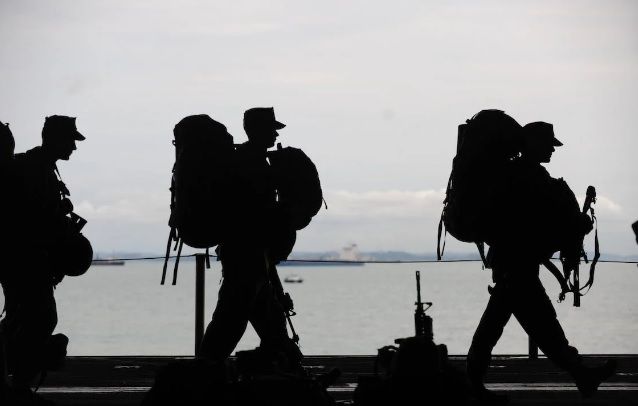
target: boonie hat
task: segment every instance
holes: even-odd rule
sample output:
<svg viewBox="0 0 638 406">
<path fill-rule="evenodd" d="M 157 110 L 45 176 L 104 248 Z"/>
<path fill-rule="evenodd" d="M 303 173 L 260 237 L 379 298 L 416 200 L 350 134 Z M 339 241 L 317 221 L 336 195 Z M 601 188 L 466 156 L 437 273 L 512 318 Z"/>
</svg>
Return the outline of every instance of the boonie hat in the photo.
<svg viewBox="0 0 638 406">
<path fill-rule="evenodd" d="M 46 117 L 43 129 L 43 135 L 45 131 L 48 132 L 55 133 L 66 136 L 71 136 L 75 140 L 80 141 L 85 140 L 85 137 L 78 131 L 75 123 L 76 119 L 75 117 L 71 117 L 58 115 L 54 115 L 52 116 Z"/>
<path fill-rule="evenodd" d="M 278 130 L 284 128 L 285 124 L 279 122 L 275 119 L 274 108 L 272 107 L 256 107 L 245 111 L 244 116 L 244 128 L 257 126 L 261 126 L 270 128 Z"/>
<path fill-rule="evenodd" d="M 555 137 L 553 129 L 553 125 L 549 123 L 538 121 L 540 122 L 533 122 L 526 124 L 523 128 L 523 137 L 531 137 L 540 138 L 549 142 L 554 146 L 561 146 L 564 144 Z"/>
</svg>

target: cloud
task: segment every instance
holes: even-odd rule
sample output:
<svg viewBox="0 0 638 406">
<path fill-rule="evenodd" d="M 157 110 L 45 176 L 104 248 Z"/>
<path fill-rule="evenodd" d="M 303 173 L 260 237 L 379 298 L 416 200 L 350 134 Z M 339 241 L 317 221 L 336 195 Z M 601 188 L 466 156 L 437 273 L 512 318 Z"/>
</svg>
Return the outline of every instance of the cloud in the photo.
<svg viewBox="0 0 638 406">
<path fill-rule="evenodd" d="M 619 216 L 623 215 L 623 210 L 622 206 L 607 196 L 598 195 L 596 198 L 596 202 L 593 206 L 597 214 L 605 214 Z M 585 196 L 577 196 L 578 201 L 582 203 L 585 199 Z"/>
<path fill-rule="evenodd" d="M 95 203 L 85 200 L 75 205 L 75 212 L 86 218 L 87 220 L 97 222 L 105 222 L 111 224 L 148 224 L 167 223 L 169 214 L 168 202 L 165 195 L 141 194 L 133 194 L 127 197 L 105 202 Z"/>
<path fill-rule="evenodd" d="M 441 212 L 445 191 L 441 190 L 416 190 L 412 191 L 404 190 L 371 191 L 357 192 L 343 190 L 326 192 L 326 199 L 329 208 L 326 216 L 342 218 L 362 219 L 371 218 L 399 219 L 420 218 L 431 216 Z"/>
</svg>

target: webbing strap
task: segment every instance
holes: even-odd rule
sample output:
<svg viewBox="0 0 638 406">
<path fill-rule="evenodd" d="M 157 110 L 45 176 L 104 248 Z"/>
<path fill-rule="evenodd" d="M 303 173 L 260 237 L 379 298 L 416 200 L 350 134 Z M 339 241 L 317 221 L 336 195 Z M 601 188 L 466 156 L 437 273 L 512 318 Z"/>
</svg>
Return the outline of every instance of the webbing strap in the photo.
<svg viewBox="0 0 638 406">
<path fill-rule="evenodd" d="M 60 193 L 62 197 L 62 198 L 70 196 L 70 193 L 66 185 L 63 181 L 60 173 L 57 167 L 57 165 L 54 165 L 54 172 L 56 173 L 60 187 Z"/>
<path fill-rule="evenodd" d="M 568 281 L 563 278 L 563 274 L 554 263 L 550 262 L 552 261 L 548 259 L 542 262 L 542 265 L 550 271 L 554 276 L 558 282 L 561 288 L 561 293 L 559 294 L 559 298 L 558 303 L 562 302 L 565 298 L 565 294 L 569 292 L 569 287 L 567 284 Z"/>
<path fill-rule="evenodd" d="M 180 239 L 182 238 L 178 238 L 179 242 L 178 249 L 178 251 L 174 268 L 173 273 L 173 278 L 172 285 L 176 285 L 179 262 L 180 259 L 183 246 L 183 240 Z"/>
<path fill-rule="evenodd" d="M 437 260 L 441 260 L 444 253 L 447 233 L 447 229 L 445 229 L 443 236 L 443 243 L 441 247 L 441 237 L 443 232 L 444 224 L 444 217 L 446 212 L 446 208 L 452 183 L 452 179 L 454 172 L 454 162 L 453 164 L 452 171 L 450 174 L 446 188 L 446 194 L 445 198 L 443 202 L 443 207 L 438 227 L 437 248 Z"/>
<path fill-rule="evenodd" d="M 443 236 L 443 243 L 441 246 L 441 239 L 444 225 L 443 222 L 443 217 L 445 212 L 445 208 L 444 208 L 441 214 L 440 220 L 438 226 L 437 249 L 437 260 L 441 260 L 444 253 L 445 247 L 446 237 L 447 233 L 447 229 L 445 229 L 445 233 Z"/>
<path fill-rule="evenodd" d="M 171 243 L 172 243 L 176 231 L 174 227 L 171 227 L 167 243 L 164 263 L 163 266 L 162 276 L 161 281 L 161 285 L 164 285 L 166 277 L 168 262 L 170 254 Z"/>
<path fill-rule="evenodd" d="M 594 207 L 590 208 L 591 216 L 595 226 L 594 230 L 594 257 L 591 262 L 590 267 L 589 278 L 587 282 L 581 289 L 582 290 L 587 289 L 583 295 L 587 293 L 591 288 L 593 286 L 595 274 L 595 268 L 598 261 L 600 257 L 600 248 L 598 235 L 597 224 L 597 219 L 593 208 Z"/>
<path fill-rule="evenodd" d="M 485 243 L 481 241 L 482 242 L 476 242 L 476 245 L 480 255 L 483 265 L 485 268 L 489 268 L 489 266 L 488 266 L 485 254 Z"/>
</svg>

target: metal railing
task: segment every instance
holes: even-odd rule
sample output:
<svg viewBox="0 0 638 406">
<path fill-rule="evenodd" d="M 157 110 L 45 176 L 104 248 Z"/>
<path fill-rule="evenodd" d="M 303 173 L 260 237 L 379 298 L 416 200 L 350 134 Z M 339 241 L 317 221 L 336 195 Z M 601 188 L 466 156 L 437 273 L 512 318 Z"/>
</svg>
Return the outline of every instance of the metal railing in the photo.
<svg viewBox="0 0 638 406">
<path fill-rule="evenodd" d="M 194 347 L 195 355 L 199 354 L 200 347 L 204 334 L 205 290 L 205 277 L 206 263 L 210 257 L 216 258 L 216 256 L 202 253 L 183 256 L 186 257 L 195 257 L 195 343 Z M 292 259 L 285 262 L 307 262 L 336 264 L 343 263 L 353 263 L 396 264 L 442 263 L 457 262 L 481 262 L 480 259 L 435 260 L 409 260 L 405 261 L 397 260 L 318 260 L 296 260 Z M 534 341 L 528 335 L 528 359 L 538 359 L 539 354 L 538 347 Z M 627 261 L 601 260 L 600 263 L 616 263 L 637 264 L 638 261 Z M 154 257 L 145 259 L 159 259 L 163 258 Z"/>
</svg>

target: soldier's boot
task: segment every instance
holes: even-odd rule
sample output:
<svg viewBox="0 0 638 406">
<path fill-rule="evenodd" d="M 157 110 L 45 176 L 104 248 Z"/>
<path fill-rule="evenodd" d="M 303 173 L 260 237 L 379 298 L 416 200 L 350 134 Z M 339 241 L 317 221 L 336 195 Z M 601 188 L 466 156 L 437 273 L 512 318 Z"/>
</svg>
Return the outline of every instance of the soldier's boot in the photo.
<svg viewBox="0 0 638 406">
<path fill-rule="evenodd" d="M 509 402 L 509 397 L 505 394 L 496 393 L 495 391 L 488 390 L 484 385 L 480 385 L 472 384 L 472 393 L 474 397 L 480 405 L 507 405 Z"/>
<path fill-rule="evenodd" d="M 581 366 L 575 369 L 572 374 L 575 379 L 578 388 L 583 397 L 587 398 L 593 396 L 601 383 L 611 377 L 615 373 L 617 366 L 616 360 L 608 360 L 602 365 L 595 367 L 589 367 Z"/>
<path fill-rule="evenodd" d="M 5 396 L 7 403 L 7 405 L 16 406 L 55 406 L 55 402 L 45 398 L 36 393 L 28 386 L 19 386 L 13 385 L 8 387 Z"/>
<path fill-rule="evenodd" d="M 48 341 L 45 356 L 44 365 L 44 369 L 50 371 L 59 370 L 64 366 L 66 358 L 69 340 L 67 336 L 63 334 L 53 334 Z"/>
</svg>

